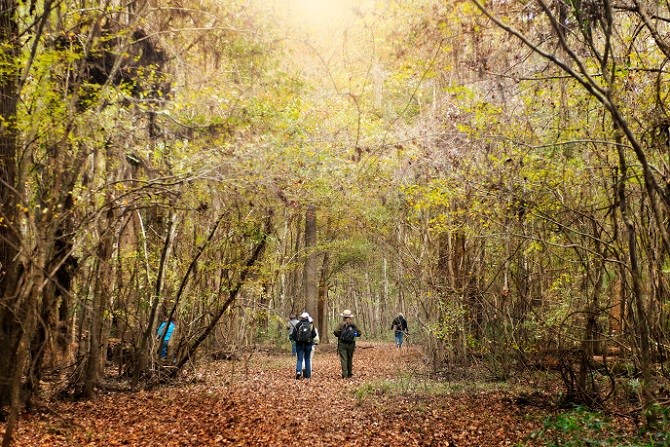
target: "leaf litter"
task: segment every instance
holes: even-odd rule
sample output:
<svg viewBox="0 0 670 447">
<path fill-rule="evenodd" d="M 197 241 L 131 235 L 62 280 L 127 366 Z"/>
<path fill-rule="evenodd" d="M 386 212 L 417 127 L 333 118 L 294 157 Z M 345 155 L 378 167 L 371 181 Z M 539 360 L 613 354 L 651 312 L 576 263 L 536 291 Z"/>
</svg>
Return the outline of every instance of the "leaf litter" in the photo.
<svg viewBox="0 0 670 447">
<path fill-rule="evenodd" d="M 540 429 L 548 410 L 519 406 L 503 392 L 496 389 L 480 392 L 467 391 L 435 392 L 418 347 L 399 350 L 390 344 L 360 342 L 354 356 L 354 378 L 340 379 L 339 360 L 333 347 L 319 348 L 315 355 L 312 380 L 295 380 L 295 358 L 287 354 L 256 353 L 245 366 L 233 361 L 213 361 L 199 368 L 192 382 L 157 388 L 149 391 L 102 394 L 86 402 L 52 402 L 47 404 L 51 411 L 40 411 L 23 415 L 14 444 L 21 447 L 62 447 L 125 446 L 146 447 L 209 446 L 288 446 L 307 443 L 316 446 L 499 446 L 532 445 L 531 432 Z"/>
</svg>

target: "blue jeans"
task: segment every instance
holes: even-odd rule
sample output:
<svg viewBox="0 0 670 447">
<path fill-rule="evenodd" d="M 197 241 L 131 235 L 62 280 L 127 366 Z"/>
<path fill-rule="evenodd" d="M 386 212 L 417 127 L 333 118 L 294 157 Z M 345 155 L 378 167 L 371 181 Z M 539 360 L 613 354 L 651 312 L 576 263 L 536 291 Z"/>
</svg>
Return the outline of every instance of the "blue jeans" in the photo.
<svg viewBox="0 0 670 447">
<path fill-rule="evenodd" d="M 296 343 L 297 358 L 296 369 L 296 374 L 302 373 L 303 360 L 304 362 L 304 370 L 305 370 L 303 378 L 308 379 L 311 377 L 311 353 L 313 345 L 311 344 Z"/>
<path fill-rule="evenodd" d="M 162 359 L 166 359 L 168 355 L 168 350 L 169 340 L 164 340 L 161 346 L 160 352 L 160 356 Z"/>
<path fill-rule="evenodd" d="M 396 346 L 401 347 L 403 342 L 404 332 L 400 331 L 395 331 L 395 340 Z"/>
</svg>

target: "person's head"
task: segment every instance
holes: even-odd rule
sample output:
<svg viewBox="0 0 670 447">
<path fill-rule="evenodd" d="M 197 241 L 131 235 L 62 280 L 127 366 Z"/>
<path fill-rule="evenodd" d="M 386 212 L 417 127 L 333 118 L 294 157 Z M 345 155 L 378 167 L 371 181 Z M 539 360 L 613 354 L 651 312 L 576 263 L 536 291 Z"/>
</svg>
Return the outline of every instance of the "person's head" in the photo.
<svg viewBox="0 0 670 447">
<path fill-rule="evenodd" d="M 307 312 L 303 312 L 300 316 L 301 321 L 302 320 L 306 320 L 308 321 L 310 320 L 310 316 Z"/>
<path fill-rule="evenodd" d="M 348 319 L 352 319 L 354 315 L 351 310 L 347 309 L 345 309 L 340 315 L 343 319 L 347 320 Z"/>
<path fill-rule="evenodd" d="M 400 318 L 404 318 L 404 315 L 402 313 L 398 313 L 397 317 Z"/>
<path fill-rule="evenodd" d="M 289 319 L 292 320 L 298 319 L 297 318 L 296 314 L 290 314 L 290 315 Z"/>
</svg>

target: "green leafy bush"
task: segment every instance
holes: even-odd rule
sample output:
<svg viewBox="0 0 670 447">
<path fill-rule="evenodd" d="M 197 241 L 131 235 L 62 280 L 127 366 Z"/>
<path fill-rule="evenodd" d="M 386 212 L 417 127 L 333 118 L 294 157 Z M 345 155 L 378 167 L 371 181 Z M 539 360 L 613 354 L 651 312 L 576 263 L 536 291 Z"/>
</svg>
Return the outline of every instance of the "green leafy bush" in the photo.
<svg viewBox="0 0 670 447">
<path fill-rule="evenodd" d="M 595 446 L 638 447 L 670 447 L 670 440 L 668 433 L 668 410 L 659 413 L 664 415 L 663 428 L 635 436 L 622 432 L 616 423 L 600 412 L 594 412 L 582 407 L 577 407 L 572 410 L 548 418 L 544 421 L 543 428 L 533 433 L 531 438 L 541 440 L 548 447 L 591 447 Z"/>
</svg>

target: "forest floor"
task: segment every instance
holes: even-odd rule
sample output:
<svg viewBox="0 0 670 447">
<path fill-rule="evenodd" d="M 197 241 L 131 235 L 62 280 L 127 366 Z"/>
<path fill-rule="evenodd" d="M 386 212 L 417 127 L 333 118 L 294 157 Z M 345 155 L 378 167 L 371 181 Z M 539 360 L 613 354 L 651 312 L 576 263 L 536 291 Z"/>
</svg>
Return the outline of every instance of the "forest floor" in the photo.
<svg viewBox="0 0 670 447">
<path fill-rule="evenodd" d="M 354 357 L 354 378 L 341 380 L 339 362 L 333 346 L 320 347 L 315 355 L 312 380 L 295 381 L 295 360 L 289 353 L 277 354 L 254 353 L 245 361 L 212 361 L 181 379 L 179 383 L 149 391 L 101 393 L 93 400 L 78 402 L 52 402 L 22 417 L 14 445 L 22 447 L 95 446 L 296 446 L 498 446 L 587 445 L 556 443 L 552 430 L 541 432 L 552 415 L 551 406 L 521 398 L 538 392 L 532 383 L 507 384 L 503 383 L 462 381 L 438 382 L 431 379 L 419 349 L 412 347 L 399 350 L 391 344 L 359 342 Z M 627 430 L 626 424 L 615 423 L 618 429 Z M 5 427 L 0 423 L 0 435 Z"/>
</svg>

